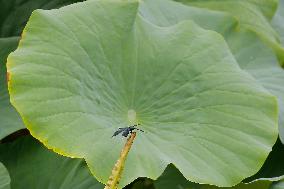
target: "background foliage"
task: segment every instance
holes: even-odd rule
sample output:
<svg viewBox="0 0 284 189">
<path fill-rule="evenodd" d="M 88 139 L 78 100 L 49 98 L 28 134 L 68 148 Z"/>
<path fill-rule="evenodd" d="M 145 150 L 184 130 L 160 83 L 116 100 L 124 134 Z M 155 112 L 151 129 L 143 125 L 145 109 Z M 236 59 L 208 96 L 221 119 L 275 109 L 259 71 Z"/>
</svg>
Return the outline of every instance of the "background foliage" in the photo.
<svg viewBox="0 0 284 189">
<path fill-rule="evenodd" d="M 124 142 L 123 138 L 108 139 L 116 128 L 128 125 L 127 114 L 129 107 L 136 110 L 146 134 L 139 134 L 127 162 L 120 187 L 139 189 L 138 188 L 208 189 L 219 188 L 205 184 L 231 186 L 243 182 L 231 188 L 240 189 L 253 188 L 268 189 L 284 189 L 283 180 L 284 166 L 283 162 L 284 150 L 284 76 L 283 72 L 284 58 L 283 40 L 284 32 L 284 1 L 246 0 L 202 0 L 182 0 L 178 1 L 162 0 L 145 0 L 131 3 L 94 0 L 50 11 L 35 11 L 23 33 L 25 25 L 34 9 L 52 9 L 79 2 L 67 0 L 38 1 L 28 0 L 0 0 L 0 141 L 0 188 L 87 188 L 98 189 L 104 187 L 96 179 L 105 183 Z M 6 80 L 10 80 L 9 90 L 13 104 L 21 114 L 21 117 L 10 103 Z M 8 60 L 9 74 L 6 74 L 6 61 L 8 54 L 16 49 L 22 37 L 18 50 L 10 55 Z M 279 139 L 268 156 L 277 134 L 276 127 L 278 119 Z M 205 107 L 214 106 L 221 104 L 227 105 L 216 108 L 199 109 L 201 104 Z M 279 116 L 276 115 L 276 102 L 273 96 L 277 97 Z M 203 139 L 198 142 L 188 137 L 190 135 Z M 197 110 L 192 112 L 187 105 L 196 106 Z M 91 99 L 92 103 L 88 102 L 84 103 L 82 99 Z M 69 157 L 64 157 L 53 152 L 54 151 Z M 56 125 L 65 125 L 63 130 Z M 82 116 L 82 112 L 92 113 Z M 44 143 L 45 147 L 34 138 Z M 189 85 L 191 88 L 180 87 Z M 194 100 L 188 100 L 192 95 Z M 26 124 L 29 130 L 24 129 Z"/>
</svg>

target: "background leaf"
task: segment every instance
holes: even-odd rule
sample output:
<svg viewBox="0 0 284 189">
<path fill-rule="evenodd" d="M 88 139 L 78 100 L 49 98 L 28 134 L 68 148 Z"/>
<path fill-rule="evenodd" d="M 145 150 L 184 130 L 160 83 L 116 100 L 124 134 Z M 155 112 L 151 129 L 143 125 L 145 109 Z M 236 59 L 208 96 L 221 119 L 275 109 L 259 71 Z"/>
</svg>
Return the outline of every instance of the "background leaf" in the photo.
<svg viewBox="0 0 284 189">
<path fill-rule="evenodd" d="M 137 179 L 130 184 L 123 188 L 126 189 L 156 189 L 152 180 L 147 178 L 139 178 Z"/>
<path fill-rule="evenodd" d="M 155 181 L 154 180 L 154 185 L 156 189 L 201 189 L 202 186 L 196 183 L 189 182 L 189 181 L 184 178 L 184 177 L 177 168 L 174 167 L 174 165 L 170 164 L 165 170 L 161 176 Z"/>
<path fill-rule="evenodd" d="M 279 3 L 277 11 L 274 17 L 273 16 L 272 24 L 273 28 L 277 31 L 280 37 L 280 40 L 283 47 L 284 45 L 284 21 L 283 23 L 284 17 L 284 2 L 283 0 L 279 0 Z"/>
<path fill-rule="evenodd" d="M 156 25 L 164 27 L 165 26 L 169 26 L 174 25 L 182 21 L 187 20 L 192 20 L 200 26 L 205 29 L 212 30 L 222 34 L 224 34 L 232 30 L 237 24 L 237 20 L 228 14 L 223 12 L 210 10 L 206 10 L 201 8 L 189 6 L 169 0 L 142 0 L 139 9 L 139 14 L 152 23 Z"/>
<path fill-rule="evenodd" d="M 48 9 L 57 8 L 73 3 L 82 1 L 84 0 L 29 0 L 0 0 L 0 37 L 5 38 L 3 37 L 19 36 L 22 32 L 23 29 L 26 24 L 27 21 L 30 16 L 32 11 L 39 8 L 44 9 Z"/>
<path fill-rule="evenodd" d="M 231 0 L 176 0 L 178 1 L 187 4 L 191 6 L 195 6 L 203 8 L 227 12 L 239 20 L 239 25 L 238 29 L 246 29 L 251 31 L 257 34 L 267 44 L 272 47 L 281 60 L 280 64 L 283 65 L 284 63 L 284 49 L 279 43 L 279 37 L 277 33 L 270 24 L 270 20 L 276 11 L 277 5 L 277 0 L 266 1 L 264 0 L 257 1 L 253 0 L 237 0 L 239 1 Z"/>
<path fill-rule="evenodd" d="M 0 189 L 10 189 L 10 177 L 8 172 L 4 165 L 0 162 Z"/>
<path fill-rule="evenodd" d="M 16 189 L 22 189 L 23 187 L 31 189 L 80 189 L 102 189 L 104 186 L 96 181 L 89 171 L 85 162 L 80 159 L 73 159 L 61 156 L 50 151 L 44 147 L 37 141 L 30 136 L 26 136 L 20 138 L 12 143 L 0 144 L 0 159 L 8 169 L 11 177 L 11 188 Z"/>
<path fill-rule="evenodd" d="M 201 184 L 193 183 L 186 180 L 183 176 L 173 165 L 169 165 L 162 175 L 157 179 L 154 183 L 156 189 L 268 189 L 272 182 L 268 181 L 258 181 L 253 183 L 247 184 L 245 184 L 241 183 L 236 186 L 232 187 L 219 187 Z"/>
<path fill-rule="evenodd" d="M 0 140 L 7 136 L 8 135 L 20 129 L 24 128 L 24 125 L 20 117 L 12 105 L 10 104 L 8 92 L 7 88 L 6 59 L 9 53 L 16 49 L 18 42 L 18 37 L 12 37 L 8 38 L 0 38 L 0 92 L 0 121 L 1 119 L 0 126 Z"/>
<path fill-rule="evenodd" d="M 244 184 L 242 183 L 236 186 L 228 188 L 221 188 L 213 186 L 202 186 L 201 189 L 269 189 L 269 188 L 271 184 L 271 182 L 269 181 L 256 181 L 258 182 L 254 182 L 249 184 Z"/>
<path fill-rule="evenodd" d="M 273 183 L 269 189 L 284 189 L 284 180 L 281 181 Z"/>
</svg>

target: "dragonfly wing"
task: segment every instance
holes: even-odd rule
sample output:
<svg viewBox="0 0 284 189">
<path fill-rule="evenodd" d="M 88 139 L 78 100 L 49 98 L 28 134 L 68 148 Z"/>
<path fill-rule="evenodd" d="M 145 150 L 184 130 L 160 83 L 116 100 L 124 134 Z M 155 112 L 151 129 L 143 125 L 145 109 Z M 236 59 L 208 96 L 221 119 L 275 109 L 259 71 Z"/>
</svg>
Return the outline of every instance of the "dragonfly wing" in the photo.
<svg viewBox="0 0 284 189">
<path fill-rule="evenodd" d="M 119 128 L 119 130 L 115 131 L 112 137 L 115 136 L 116 136 L 122 132 L 123 132 L 124 129 L 123 128 Z"/>
</svg>

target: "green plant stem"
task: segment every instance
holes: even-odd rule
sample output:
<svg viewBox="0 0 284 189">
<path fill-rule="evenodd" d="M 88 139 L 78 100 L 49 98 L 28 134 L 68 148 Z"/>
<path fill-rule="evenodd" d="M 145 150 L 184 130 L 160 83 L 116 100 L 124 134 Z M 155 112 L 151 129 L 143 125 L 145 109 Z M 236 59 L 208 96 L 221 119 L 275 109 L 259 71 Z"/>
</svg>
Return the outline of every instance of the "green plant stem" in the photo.
<svg viewBox="0 0 284 189">
<path fill-rule="evenodd" d="M 120 154 L 120 156 L 113 168 L 112 171 L 111 175 L 108 180 L 107 184 L 106 184 L 104 189 L 117 189 L 117 187 L 119 183 L 126 159 L 129 151 L 131 147 L 136 136 L 136 132 L 132 132 L 130 136 L 127 140 Z"/>
</svg>

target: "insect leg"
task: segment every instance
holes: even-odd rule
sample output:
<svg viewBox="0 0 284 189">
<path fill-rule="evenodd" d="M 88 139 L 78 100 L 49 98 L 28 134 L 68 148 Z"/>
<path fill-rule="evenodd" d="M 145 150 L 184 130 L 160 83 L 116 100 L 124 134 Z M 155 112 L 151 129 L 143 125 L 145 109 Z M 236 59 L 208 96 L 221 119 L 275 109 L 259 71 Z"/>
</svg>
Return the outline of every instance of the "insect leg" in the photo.
<svg viewBox="0 0 284 189">
<path fill-rule="evenodd" d="M 144 132 L 144 130 L 137 128 L 134 129 Z"/>
</svg>

